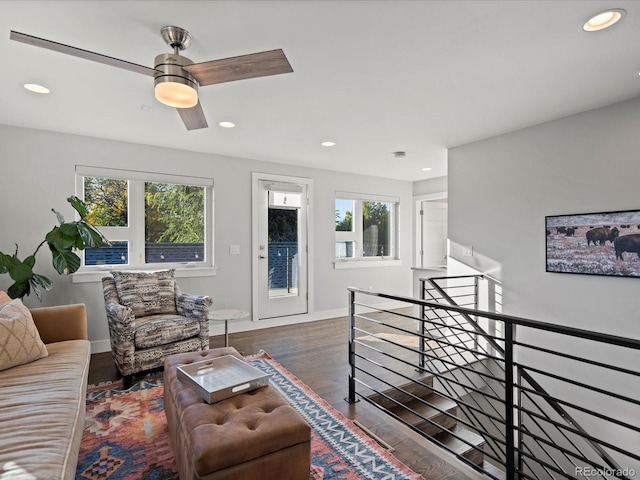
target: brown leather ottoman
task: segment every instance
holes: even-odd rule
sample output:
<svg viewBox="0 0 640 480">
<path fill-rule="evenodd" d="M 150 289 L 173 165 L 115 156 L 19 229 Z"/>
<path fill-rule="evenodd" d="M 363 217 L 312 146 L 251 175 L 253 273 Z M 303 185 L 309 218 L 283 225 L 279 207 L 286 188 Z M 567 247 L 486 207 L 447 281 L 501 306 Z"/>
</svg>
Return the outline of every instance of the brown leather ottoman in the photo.
<svg viewBox="0 0 640 480">
<path fill-rule="evenodd" d="M 226 347 L 204 351 L 180 354 L 169 356 L 164 362 L 164 405 L 172 446 L 181 480 L 200 479 L 226 479 L 231 480 L 268 479 L 308 480 L 310 476 L 310 427 L 270 385 L 208 405 L 197 392 L 177 377 L 177 366 L 230 354 L 243 358 L 234 348 Z"/>
</svg>

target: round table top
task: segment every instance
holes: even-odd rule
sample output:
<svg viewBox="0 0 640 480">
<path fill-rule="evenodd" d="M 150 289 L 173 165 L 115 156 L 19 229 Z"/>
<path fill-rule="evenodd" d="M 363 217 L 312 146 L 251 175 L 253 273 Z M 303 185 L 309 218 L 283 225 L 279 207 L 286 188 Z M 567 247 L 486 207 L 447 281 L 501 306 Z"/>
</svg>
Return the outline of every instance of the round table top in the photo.
<svg viewBox="0 0 640 480">
<path fill-rule="evenodd" d="M 249 316 L 249 312 L 247 311 L 235 309 L 223 309 L 217 310 L 210 311 L 208 317 L 210 320 L 221 321 L 240 319 L 245 318 Z"/>
</svg>

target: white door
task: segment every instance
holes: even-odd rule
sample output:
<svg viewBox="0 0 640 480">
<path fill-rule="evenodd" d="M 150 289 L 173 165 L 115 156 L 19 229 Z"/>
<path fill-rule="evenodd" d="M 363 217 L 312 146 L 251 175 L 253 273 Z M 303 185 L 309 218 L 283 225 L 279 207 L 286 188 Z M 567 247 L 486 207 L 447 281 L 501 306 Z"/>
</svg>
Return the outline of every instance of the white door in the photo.
<svg viewBox="0 0 640 480">
<path fill-rule="evenodd" d="M 279 181 L 259 180 L 257 197 L 258 221 L 257 269 L 254 274 L 258 274 L 258 318 L 262 319 L 308 313 L 307 218 L 308 214 L 307 185 Z"/>
<path fill-rule="evenodd" d="M 422 253 L 420 266 L 424 268 L 445 266 L 447 254 L 447 200 L 441 200 L 423 201 L 421 207 L 422 214 L 421 219 L 422 224 L 421 227 L 422 237 L 421 241 Z"/>
</svg>

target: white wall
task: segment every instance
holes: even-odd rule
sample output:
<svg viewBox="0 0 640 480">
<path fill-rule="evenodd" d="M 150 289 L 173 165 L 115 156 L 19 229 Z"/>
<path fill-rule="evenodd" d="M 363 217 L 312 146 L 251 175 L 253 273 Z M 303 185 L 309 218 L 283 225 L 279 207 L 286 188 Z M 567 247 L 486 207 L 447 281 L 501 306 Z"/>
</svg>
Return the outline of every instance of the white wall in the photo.
<svg viewBox="0 0 640 480">
<path fill-rule="evenodd" d="M 640 279 L 545 273 L 545 215 L 640 209 L 639 181 L 640 175 L 640 98 L 573 116 L 449 150 L 449 233 L 452 257 L 502 280 L 504 287 L 504 313 L 614 334 L 640 338 L 636 298 L 640 283 Z M 474 257 L 462 257 L 461 246 L 473 246 Z"/>
<path fill-rule="evenodd" d="M 446 192 L 448 185 L 447 186 L 448 176 L 442 176 L 429 179 L 414 182 L 413 187 L 413 192 L 414 196 L 418 196 L 432 194 L 437 193 Z"/>
<path fill-rule="evenodd" d="M 404 295 L 411 295 L 412 219 L 412 183 L 308 168 L 171 149 L 6 126 L 0 126 L 0 144 L 2 148 L 2 175 L 0 181 L 1 212 L 0 251 L 13 254 L 14 243 L 20 244 L 20 255 L 31 254 L 46 233 L 57 223 L 51 207 L 72 218 L 73 211 L 64 199 L 75 193 L 74 168 L 76 164 L 209 177 L 214 178 L 214 228 L 214 262 L 218 268 L 216 277 L 184 278 L 179 280 L 180 287 L 186 292 L 212 295 L 215 308 L 239 308 L 251 311 L 251 171 L 312 178 L 314 182 L 313 215 L 315 251 L 311 257 L 314 275 L 314 315 L 301 316 L 289 321 L 307 321 L 346 313 L 348 285 Z M 333 270 L 335 191 L 353 191 L 400 197 L 400 226 L 409 233 L 400 235 L 402 266 Z M 80 302 L 88 305 L 89 333 L 94 352 L 108 350 L 108 333 L 100 283 L 72 283 L 70 278 L 59 276 L 50 265 L 51 258 L 45 247 L 37 256 L 36 271 L 50 277 L 54 284 L 53 290 L 44 294 L 42 305 L 33 294 L 24 301 L 30 307 Z M 233 323 L 232 331 L 260 328 L 282 324 L 284 320 Z M 0 288 L 4 290 L 11 284 L 8 275 L 1 275 Z M 241 255 L 229 255 L 230 244 L 240 245 Z M 214 328 L 214 333 L 222 333 L 222 325 Z"/>
</svg>

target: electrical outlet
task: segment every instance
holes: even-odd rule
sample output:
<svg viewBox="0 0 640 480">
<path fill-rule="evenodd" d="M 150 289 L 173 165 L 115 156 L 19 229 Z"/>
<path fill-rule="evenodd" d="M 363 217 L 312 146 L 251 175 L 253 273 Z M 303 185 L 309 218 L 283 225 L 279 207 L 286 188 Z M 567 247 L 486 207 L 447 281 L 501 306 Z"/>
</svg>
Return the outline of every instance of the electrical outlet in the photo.
<svg viewBox="0 0 640 480">
<path fill-rule="evenodd" d="M 462 249 L 462 255 L 466 257 L 470 257 L 473 256 L 473 247 L 471 246 L 463 246 Z"/>
<path fill-rule="evenodd" d="M 240 253 L 240 246 L 238 245 L 230 245 L 229 250 L 229 254 L 232 255 L 239 255 Z"/>
</svg>

